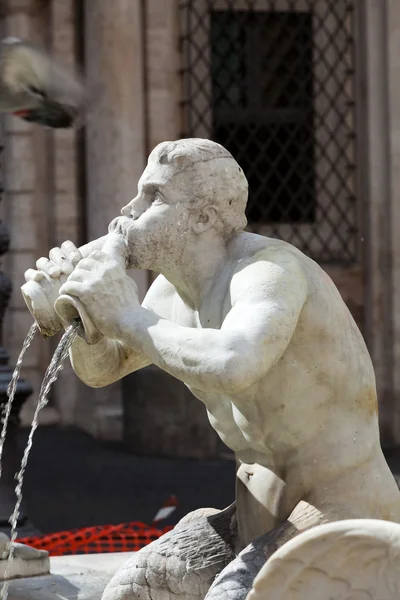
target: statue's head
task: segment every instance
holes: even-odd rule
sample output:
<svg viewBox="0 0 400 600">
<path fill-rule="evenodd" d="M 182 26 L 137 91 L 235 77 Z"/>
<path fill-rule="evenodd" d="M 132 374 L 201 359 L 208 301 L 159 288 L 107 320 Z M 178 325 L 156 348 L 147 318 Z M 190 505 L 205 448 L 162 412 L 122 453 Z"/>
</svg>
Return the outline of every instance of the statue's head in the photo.
<svg viewBox="0 0 400 600">
<path fill-rule="evenodd" d="M 243 230 L 246 225 L 245 209 L 248 195 L 248 184 L 242 169 L 227 150 L 215 142 L 205 139 L 183 139 L 178 141 L 161 143 L 150 154 L 147 166 L 138 183 L 138 194 L 121 212 L 123 216 L 114 221 L 109 228 L 119 230 L 127 237 L 132 249 L 132 264 L 142 268 L 149 268 L 157 270 L 157 256 L 163 261 L 169 256 L 173 258 L 180 255 L 188 243 L 194 244 L 200 235 L 218 235 L 226 242 Z"/>
</svg>

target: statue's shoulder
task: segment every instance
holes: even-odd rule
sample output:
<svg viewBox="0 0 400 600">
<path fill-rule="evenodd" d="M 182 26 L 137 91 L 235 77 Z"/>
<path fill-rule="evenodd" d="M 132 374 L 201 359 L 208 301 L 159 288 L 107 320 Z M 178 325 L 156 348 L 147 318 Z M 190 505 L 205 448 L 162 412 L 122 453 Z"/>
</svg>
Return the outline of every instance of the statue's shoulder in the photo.
<svg viewBox="0 0 400 600">
<path fill-rule="evenodd" d="M 297 300 L 302 297 L 306 298 L 308 293 L 308 275 L 302 260 L 302 254 L 294 247 L 284 242 L 269 238 L 264 238 L 250 234 L 238 241 L 237 253 L 233 261 L 233 269 L 229 289 L 231 301 L 235 303 L 240 300 L 252 301 L 270 298 L 272 293 L 280 297 L 284 291 L 286 297 L 290 297 L 291 293 Z"/>
<path fill-rule="evenodd" d="M 281 240 L 276 239 L 249 233 L 244 233 L 237 237 L 232 247 L 231 256 L 235 265 L 235 272 L 241 272 L 247 267 L 252 267 L 252 270 L 260 268 L 265 269 L 266 265 L 284 265 L 288 266 L 292 269 L 301 271 L 305 256 L 296 248 L 290 244 Z"/>
</svg>

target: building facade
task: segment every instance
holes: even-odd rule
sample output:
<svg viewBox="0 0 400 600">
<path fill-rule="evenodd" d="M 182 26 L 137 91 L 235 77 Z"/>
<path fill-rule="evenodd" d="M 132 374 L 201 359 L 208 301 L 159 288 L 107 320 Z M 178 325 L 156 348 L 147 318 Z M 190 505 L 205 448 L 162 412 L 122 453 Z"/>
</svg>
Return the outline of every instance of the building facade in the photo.
<svg viewBox="0 0 400 600">
<path fill-rule="evenodd" d="M 136 185 L 150 151 L 160 141 L 182 137 L 209 137 L 226 145 L 244 169 L 250 184 L 248 215 L 249 230 L 288 240 L 320 263 L 332 277 L 365 336 L 375 366 L 379 393 L 382 437 L 386 446 L 400 442 L 400 242 L 400 200 L 400 2 L 394 0 L 158 0 L 10 0 L 2 5 L 1 19 L 2 35 L 22 36 L 50 49 L 68 64 L 83 65 L 93 100 L 83 130 L 50 132 L 12 118 L 5 118 L 3 176 L 6 194 L 2 216 L 11 229 L 12 246 L 4 265 L 15 287 L 4 330 L 5 344 L 15 361 L 31 320 L 19 291 L 24 271 L 51 248 L 68 238 L 79 244 L 103 235 L 109 222 L 135 193 Z M 62 424 L 77 424 L 98 437 L 121 437 L 125 388 L 120 382 L 102 390 L 87 390 L 66 366 L 55 387 L 51 403 Z M 25 364 L 25 375 L 37 389 L 56 342 L 37 339 Z M 151 273 L 134 272 L 142 298 L 151 282 Z M 27 417 L 34 403 L 34 396 L 24 410 Z"/>
</svg>

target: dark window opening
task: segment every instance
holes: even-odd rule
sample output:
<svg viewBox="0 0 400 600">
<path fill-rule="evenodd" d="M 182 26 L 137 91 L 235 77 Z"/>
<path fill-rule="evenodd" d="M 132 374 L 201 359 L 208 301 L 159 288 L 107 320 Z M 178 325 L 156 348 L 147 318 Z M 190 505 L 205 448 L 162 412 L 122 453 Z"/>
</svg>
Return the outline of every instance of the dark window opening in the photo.
<svg viewBox="0 0 400 600">
<path fill-rule="evenodd" d="M 241 165 L 249 181 L 249 199 L 247 215 L 250 224 L 275 223 L 314 223 L 316 218 L 314 109 L 313 111 L 313 38 L 311 13 L 305 12 L 211 11 L 211 30 L 212 138 L 226 147 Z"/>
</svg>

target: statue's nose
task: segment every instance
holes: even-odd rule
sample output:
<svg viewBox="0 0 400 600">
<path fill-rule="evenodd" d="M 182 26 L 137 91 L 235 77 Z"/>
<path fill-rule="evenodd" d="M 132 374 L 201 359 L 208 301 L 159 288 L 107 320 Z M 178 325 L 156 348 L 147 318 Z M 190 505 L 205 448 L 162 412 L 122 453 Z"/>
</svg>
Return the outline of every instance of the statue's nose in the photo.
<svg viewBox="0 0 400 600">
<path fill-rule="evenodd" d="M 121 213 L 123 216 L 130 217 L 134 219 L 137 219 L 147 210 L 148 206 L 144 198 L 137 197 L 124 207 L 122 208 Z"/>
<path fill-rule="evenodd" d="M 131 213 L 130 204 L 129 204 L 125 206 L 121 209 L 121 215 L 125 217 L 131 217 Z"/>
</svg>

